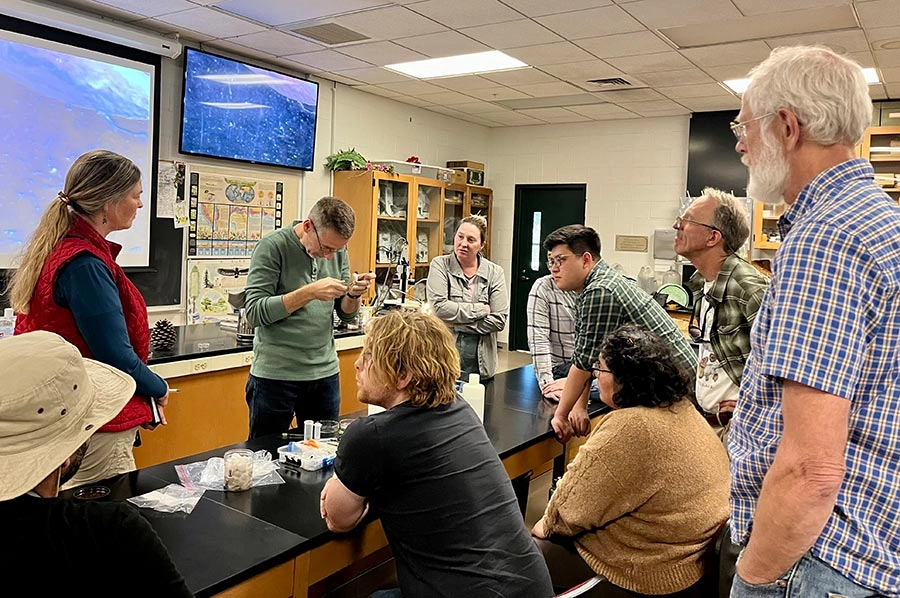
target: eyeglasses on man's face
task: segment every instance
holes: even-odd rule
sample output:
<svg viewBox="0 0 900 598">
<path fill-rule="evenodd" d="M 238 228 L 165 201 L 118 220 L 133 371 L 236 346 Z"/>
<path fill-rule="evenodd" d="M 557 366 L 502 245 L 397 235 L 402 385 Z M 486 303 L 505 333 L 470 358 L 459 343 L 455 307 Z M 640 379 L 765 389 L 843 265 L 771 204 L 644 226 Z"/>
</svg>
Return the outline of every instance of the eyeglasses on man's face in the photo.
<svg viewBox="0 0 900 598">
<path fill-rule="evenodd" d="M 340 248 L 335 248 L 324 245 L 322 242 L 314 222 L 311 218 L 310 223 L 315 234 L 317 239 L 317 242 L 322 253 L 326 254 L 330 253 L 332 254 L 340 251 Z"/>
<path fill-rule="evenodd" d="M 732 121 L 730 124 L 730 128 L 735 137 L 738 141 L 742 141 L 746 134 L 746 126 L 753 122 L 776 114 L 776 112 L 772 112 L 753 118 L 744 122 Z"/>
<path fill-rule="evenodd" d="M 708 228 L 717 231 L 721 233 L 721 231 L 718 227 L 691 219 L 679 216 L 675 220 L 674 225 L 676 229 L 681 230 L 685 222 Z"/>
<path fill-rule="evenodd" d="M 600 373 L 608 373 L 612 374 L 612 371 L 606 368 L 602 368 L 599 361 L 592 364 L 591 369 L 591 373 L 592 377 L 598 377 Z"/>
<path fill-rule="evenodd" d="M 556 267 L 561 267 L 563 262 L 570 257 L 574 257 L 574 254 L 560 254 L 555 256 L 548 256 L 546 264 L 548 269 L 552 270 Z"/>
</svg>

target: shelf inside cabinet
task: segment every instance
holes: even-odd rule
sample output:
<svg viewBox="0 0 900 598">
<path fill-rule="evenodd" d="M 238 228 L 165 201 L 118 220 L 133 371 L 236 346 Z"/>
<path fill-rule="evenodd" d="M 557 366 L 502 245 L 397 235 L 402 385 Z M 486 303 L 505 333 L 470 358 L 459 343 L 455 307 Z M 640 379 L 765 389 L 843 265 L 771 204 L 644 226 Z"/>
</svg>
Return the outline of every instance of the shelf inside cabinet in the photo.
<svg viewBox="0 0 900 598">
<path fill-rule="evenodd" d="M 418 224 L 438 224 L 442 221 L 440 221 L 436 219 L 417 219 L 416 222 Z"/>
<path fill-rule="evenodd" d="M 408 219 L 407 218 L 402 216 L 398 217 L 394 216 L 384 216 L 381 215 L 377 216 L 378 220 L 393 221 L 404 222 Z"/>
<path fill-rule="evenodd" d="M 900 154 L 895 154 L 891 155 L 871 155 L 869 159 L 872 162 L 900 162 Z"/>
</svg>

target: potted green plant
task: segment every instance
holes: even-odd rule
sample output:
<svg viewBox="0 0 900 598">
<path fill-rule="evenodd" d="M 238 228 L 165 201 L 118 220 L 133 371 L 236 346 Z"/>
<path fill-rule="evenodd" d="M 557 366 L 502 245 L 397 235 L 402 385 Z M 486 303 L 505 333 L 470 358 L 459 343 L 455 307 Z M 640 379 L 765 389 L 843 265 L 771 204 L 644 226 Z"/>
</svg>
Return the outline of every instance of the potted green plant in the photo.
<svg viewBox="0 0 900 598">
<path fill-rule="evenodd" d="M 326 157 L 325 167 L 332 171 L 349 170 L 362 170 L 366 169 L 367 161 L 354 147 L 350 149 L 338 151 Z"/>
</svg>

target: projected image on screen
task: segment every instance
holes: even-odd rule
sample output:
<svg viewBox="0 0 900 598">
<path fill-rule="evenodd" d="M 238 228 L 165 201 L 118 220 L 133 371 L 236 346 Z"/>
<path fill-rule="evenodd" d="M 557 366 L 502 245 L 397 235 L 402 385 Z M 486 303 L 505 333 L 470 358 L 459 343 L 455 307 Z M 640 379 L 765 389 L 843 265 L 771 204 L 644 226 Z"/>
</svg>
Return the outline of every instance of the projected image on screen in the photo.
<svg viewBox="0 0 900 598">
<path fill-rule="evenodd" d="M 180 152 L 309 170 L 313 166 L 317 95 L 317 84 L 236 61 L 187 48 L 181 144 Z"/>
<path fill-rule="evenodd" d="M 142 170 L 145 207 L 140 211 L 131 229 L 115 233 L 108 238 L 124 245 L 117 261 L 124 266 L 147 266 L 148 260 L 152 139 L 153 66 L 139 63 L 4 31 L 0 31 L 0 144 L 0 179 L 3 183 L 0 204 L 0 267 L 10 267 L 35 228 L 44 210 L 64 187 L 65 175 L 72 162 L 81 154 L 92 149 L 108 149 L 130 158 Z"/>
</svg>

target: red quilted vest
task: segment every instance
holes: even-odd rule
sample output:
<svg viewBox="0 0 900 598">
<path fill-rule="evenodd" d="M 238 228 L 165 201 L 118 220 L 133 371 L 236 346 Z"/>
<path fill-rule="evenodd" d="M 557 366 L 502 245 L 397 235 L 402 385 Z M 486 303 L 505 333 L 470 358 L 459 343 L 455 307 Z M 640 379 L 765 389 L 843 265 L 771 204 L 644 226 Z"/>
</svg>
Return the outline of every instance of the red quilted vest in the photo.
<svg viewBox="0 0 900 598">
<path fill-rule="evenodd" d="M 78 348 L 84 357 L 92 358 L 91 352 L 78 330 L 71 311 L 57 304 L 53 298 L 57 275 L 61 268 L 79 254 L 87 252 L 102 260 L 109 269 L 118 290 L 130 342 L 138 357 L 146 364 L 149 353 L 149 329 L 145 300 L 115 260 L 122 246 L 105 239 L 83 218 L 75 215 L 70 230 L 51 252 L 41 271 L 29 308 L 29 314 L 17 314 L 15 335 L 37 330 L 46 330 L 58 334 Z M 114 419 L 101 428 L 100 432 L 116 432 L 130 429 L 153 420 L 147 397 L 134 396 Z"/>
</svg>

